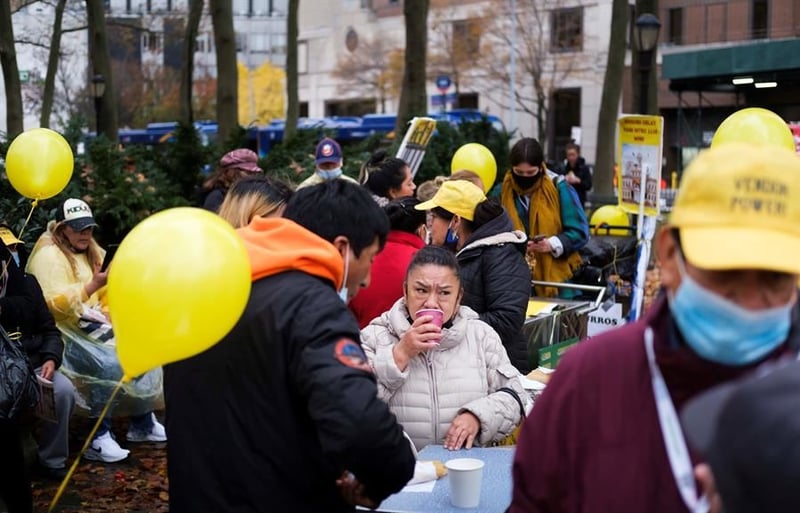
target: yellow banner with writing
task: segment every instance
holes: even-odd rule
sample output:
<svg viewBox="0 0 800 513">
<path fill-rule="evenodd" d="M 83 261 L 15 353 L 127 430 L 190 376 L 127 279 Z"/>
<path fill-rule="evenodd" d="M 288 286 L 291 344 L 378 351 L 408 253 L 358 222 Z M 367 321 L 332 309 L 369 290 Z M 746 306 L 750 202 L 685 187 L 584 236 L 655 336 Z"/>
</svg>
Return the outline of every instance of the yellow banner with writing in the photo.
<svg viewBox="0 0 800 513">
<path fill-rule="evenodd" d="M 617 177 L 619 206 L 628 212 L 638 214 L 644 205 L 644 215 L 657 216 L 659 212 L 660 189 L 663 146 L 663 116 L 623 115 L 618 120 L 618 129 L 619 139 L 617 155 L 618 168 Z"/>
</svg>

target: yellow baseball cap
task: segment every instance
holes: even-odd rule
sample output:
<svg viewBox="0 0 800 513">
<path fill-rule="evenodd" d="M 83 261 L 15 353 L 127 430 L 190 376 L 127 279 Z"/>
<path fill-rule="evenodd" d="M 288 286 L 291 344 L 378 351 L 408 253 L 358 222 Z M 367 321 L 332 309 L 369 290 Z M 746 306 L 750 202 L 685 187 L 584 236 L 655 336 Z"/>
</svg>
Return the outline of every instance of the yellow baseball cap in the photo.
<svg viewBox="0 0 800 513">
<path fill-rule="evenodd" d="M 9 227 L 4 225 L 0 225 L 0 238 L 6 246 L 9 246 L 17 244 L 24 244 L 24 242 L 17 238 L 13 231 Z"/>
<path fill-rule="evenodd" d="M 711 270 L 759 269 L 800 275 L 800 162 L 800 156 L 782 147 L 767 147 L 736 143 L 730 143 L 703 151 L 686 170 L 669 220 L 670 225 L 679 229 L 683 251 L 688 261 L 698 267 Z"/>
<path fill-rule="evenodd" d="M 447 211 L 470 221 L 474 220 L 474 212 L 478 204 L 486 200 L 486 196 L 482 190 L 471 182 L 464 180 L 445 181 L 434 196 L 429 200 L 414 206 L 418 210 L 430 210 L 436 207 L 440 207 Z"/>
</svg>

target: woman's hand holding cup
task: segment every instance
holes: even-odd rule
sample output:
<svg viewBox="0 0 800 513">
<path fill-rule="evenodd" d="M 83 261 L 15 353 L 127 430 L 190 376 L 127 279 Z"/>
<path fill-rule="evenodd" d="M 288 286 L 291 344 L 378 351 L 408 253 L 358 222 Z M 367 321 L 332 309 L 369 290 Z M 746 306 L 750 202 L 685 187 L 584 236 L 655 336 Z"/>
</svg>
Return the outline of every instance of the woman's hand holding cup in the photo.
<svg viewBox="0 0 800 513">
<path fill-rule="evenodd" d="M 416 313 L 414 322 L 411 326 L 402 336 L 398 344 L 393 348 L 394 359 L 401 371 L 405 370 L 409 361 L 421 353 L 426 352 L 438 346 L 441 339 L 441 328 L 443 320 L 443 312 L 440 310 L 428 309 L 422 309 Z"/>
</svg>

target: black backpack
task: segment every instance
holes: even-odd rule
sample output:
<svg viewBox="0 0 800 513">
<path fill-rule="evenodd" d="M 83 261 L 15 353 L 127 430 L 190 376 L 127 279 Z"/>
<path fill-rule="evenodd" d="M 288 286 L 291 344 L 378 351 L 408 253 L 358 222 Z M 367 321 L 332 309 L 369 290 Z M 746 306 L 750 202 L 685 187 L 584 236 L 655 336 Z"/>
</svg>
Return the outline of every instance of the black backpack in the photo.
<svg viewBox="0 0 800 513">
<path fill-rule="evenodd" d="M 10 420 L 15 418 L 21 413 L 35 406 L 39 400 L 39 389 L 35 373 L 20 342 L 10 339 L 4 328 L 0 327 L 0 419 Z"/>
</svg>

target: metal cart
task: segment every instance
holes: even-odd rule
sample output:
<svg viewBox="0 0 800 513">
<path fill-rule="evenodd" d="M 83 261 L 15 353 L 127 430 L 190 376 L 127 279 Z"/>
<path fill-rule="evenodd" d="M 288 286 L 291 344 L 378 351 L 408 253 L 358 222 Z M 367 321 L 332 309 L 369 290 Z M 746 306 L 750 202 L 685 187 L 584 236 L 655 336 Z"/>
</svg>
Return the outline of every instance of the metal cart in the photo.
<svg viewBox="0 0 800 513">
<path fill-rule="evenodd" d="M 566 300 L 555 298 L 530 298 L 559 304 L 552 312 L 531 317 L 525 320 L 523 331 L 527 341 L 528 357 L 532 369 L 540 365 L 554 368 L 563 352 L 571 345 L 586 338 L 587 334 L 588 315 L 599 307 L 602 301 L 607 288 L 598 286 L 532 281 L 532 285 L 572 289 L 596 294 L 594 301 L 578 300 Z"/>
</svg>

